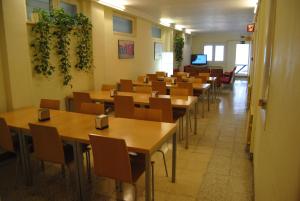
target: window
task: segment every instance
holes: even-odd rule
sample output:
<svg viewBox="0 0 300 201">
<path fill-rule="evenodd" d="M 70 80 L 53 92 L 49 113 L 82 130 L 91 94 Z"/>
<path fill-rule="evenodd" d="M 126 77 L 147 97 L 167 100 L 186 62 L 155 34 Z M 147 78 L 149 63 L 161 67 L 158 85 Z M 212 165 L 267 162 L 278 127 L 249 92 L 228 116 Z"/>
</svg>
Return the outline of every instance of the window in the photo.
<svg viewBox="0 0 300 201">
<path fill-rule="evenodd" d="M 31 16 L 33 11 L 36 9 L 41 9 L 46 11 L 49 12 L 51 8 L 51 0 L 26 0 L 27 19 L 30 20 L 31 20 Z"/>
<path fill-rule="evenodd" d="M 204 45 L 204 54 L 208 55 L 207 56 L 207 61 L 213 61 L 220 62 L 224 61 L 224 45 Z"/>
<path fill-rule="evenodd" d="M 61 1 L 60 4 L 60 8 L 64 9 L 65 13 L 70 14 L 68 15 L 75 16 L 77 13 L 77 6 L 73 4 L 71 4 Z"/>
<path fill-rule="evenodd" d="M 208 55 L 207 56 L 207 61 L 212 61 L 213 55 L 213 46 L 211 45 L 205 45 L 204 48 L 204 54 Z"/>
<path fill-rule="evenodd" d="M 161 38 L 161 29 L 157 27 L 153 26 L 152 29 L 152 37 L 155 38 Z"/>
<path fill-rule="evenodd" d="M 133 20 L 123 17 L 114 15 L 113 18 L 113 30 L 114 32 L 123 33 L 132 34 L 133 32 Z"/>
</svg>

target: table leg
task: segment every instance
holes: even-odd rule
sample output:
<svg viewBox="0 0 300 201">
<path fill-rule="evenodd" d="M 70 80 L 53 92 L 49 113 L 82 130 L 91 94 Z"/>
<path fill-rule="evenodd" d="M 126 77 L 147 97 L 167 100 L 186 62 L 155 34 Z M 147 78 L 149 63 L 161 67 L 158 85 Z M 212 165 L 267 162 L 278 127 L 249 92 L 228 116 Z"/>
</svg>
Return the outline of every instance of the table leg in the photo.
<svg viewBox="0 0 300 201">
<path fill-rule="evenodd" d="M 25 139 L 25 135 L 23 134 L 22 133 L 20 129 L 18 129 L 17 133 L 19 141 L 20 151 L 20 155 L 22 166 L 23 171 L 25 175 L 25 181 L 26 185 L 32 185 L 32 177 L 30 165 L 30 156 L 29 156 L 27 143 Z"/>
<path fill-rule="evenodd" d="M 202 118 L 204 118 L 204 111 L 205 113 L 204 109 L 205 111 L 204 106 L 204 91 L 202 91 L 201 95 L 202 109 Z"/>
<path fill-rule="evenodd" d="M 196 136 L 197 132 L 197 122 L 198 108 L 198 100 L 195 104 L 194 115 L 194 133 Z"/>
<path fill-rule="evenodd" d="M 151 159 L 150 154 L 145 154 L 145 167 L 146 165 L 145 170 L 145 201 L 150 201 L 151 199 Z"/>
<path fill-rule="evenodd" d="M 74 143 L 73 141 L 73 145 L 75 168 L 75 175 L 77 191 L 78 200 L 81 201 L 87 200 L 86 185 L 84 174 L 83 161 L 83 156 L 82 147 L 81 143 L 75 141 Z"/>
<path fill-rule="evenodd" d="M 210 87 L 207 91 L 207 95 L 208 105 L 208 111 L 210 111 Z"/>
<path fill-rule="evenodd" d="M 188 139 L 189 135 L 189 111 L 187 108 L 186 115 L 186 141 L 185 148 L 188 149 L 188 145 L 189 143 Z"/>
<path fill-rule="evenodd" d="M 176 133 L 173 134 L 172 145 L 172 183 L 175 183 L 176 179 L 176 156 L 177 148 L 177 144 L 176 139 L 177 141 Z"/>
<path fill-rule="evenodd" d="M 215 81 L 213 81 L 212 85 L 213 83 L 213 97 L 212 95 L 213 99 L 214 104 L 216 101 L 216 96 L 215 85 Z"/>
</svg>

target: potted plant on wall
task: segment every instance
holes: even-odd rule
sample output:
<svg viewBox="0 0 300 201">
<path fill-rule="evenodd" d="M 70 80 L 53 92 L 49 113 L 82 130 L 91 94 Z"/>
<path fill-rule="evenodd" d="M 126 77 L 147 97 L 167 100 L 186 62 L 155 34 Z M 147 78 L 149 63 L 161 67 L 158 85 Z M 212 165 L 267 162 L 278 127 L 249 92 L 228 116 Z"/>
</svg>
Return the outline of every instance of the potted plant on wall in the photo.
<svg viewBox="0 0 300 201">
<path fill-rule="evenodd" d="M 178 31 L 175 35 L 174 42 L 174 48 L 175 58 L 175 62 L 176 68 L 179 68 L 181 66 L 183 58 L 183 52 L 184 42 L 184 38 L 183 38 L 181 33 L 179 32 Z"/>
</svg>

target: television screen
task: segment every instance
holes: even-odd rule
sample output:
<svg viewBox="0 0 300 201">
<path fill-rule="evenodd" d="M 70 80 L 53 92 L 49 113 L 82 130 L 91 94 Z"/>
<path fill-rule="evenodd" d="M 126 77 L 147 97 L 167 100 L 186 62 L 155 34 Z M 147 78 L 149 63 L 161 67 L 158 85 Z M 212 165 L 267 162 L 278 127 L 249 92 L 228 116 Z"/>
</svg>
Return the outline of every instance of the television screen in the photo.
<svg viewBox="0 0 300 201">
<path fill-rule="evenodd" d="M 192 55 L 191 58 L 191 64 L 194 65 L 206 65 L 207 63 L 207 55 L 205 54 L 195 54 L 197 55 Z"/>
</svg>

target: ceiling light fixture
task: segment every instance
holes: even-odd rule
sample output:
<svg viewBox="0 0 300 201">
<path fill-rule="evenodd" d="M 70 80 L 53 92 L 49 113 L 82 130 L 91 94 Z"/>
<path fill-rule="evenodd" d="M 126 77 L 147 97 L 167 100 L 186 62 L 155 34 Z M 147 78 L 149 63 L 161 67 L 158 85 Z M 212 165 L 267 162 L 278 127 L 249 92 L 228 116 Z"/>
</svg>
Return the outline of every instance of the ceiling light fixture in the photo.
<svg viewBox="0 0 300 201">
<path fill-rule="evenodd" d="M 191 34 L 192 32 L 192 30 L 190 29 L 186 29 L 185 32 L 187 34 Z"/>
<path fill-rule="evenodd" d="M 103 5 L 114 8 L 115 9 L 123 11 L 125 10 L 125 3 L 123 1 L 117 0 L 97 0 L 97 2 Z"/>
<path fill-rule="evenodd" d="M 175 27 L 176 30 L 182 31 L 184 27 L 183 25 L 176 24 Z"/>
<path fill-rule="evenodd" d="M 173 21 L 171 19 L 167 18 L 161 18 L 160 20 L 160 24 L 165 26 L 170 27 L 171 23 L 173 23 Z"/>
</svg>

